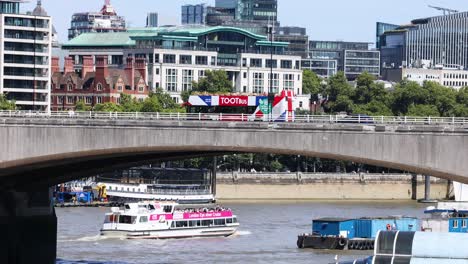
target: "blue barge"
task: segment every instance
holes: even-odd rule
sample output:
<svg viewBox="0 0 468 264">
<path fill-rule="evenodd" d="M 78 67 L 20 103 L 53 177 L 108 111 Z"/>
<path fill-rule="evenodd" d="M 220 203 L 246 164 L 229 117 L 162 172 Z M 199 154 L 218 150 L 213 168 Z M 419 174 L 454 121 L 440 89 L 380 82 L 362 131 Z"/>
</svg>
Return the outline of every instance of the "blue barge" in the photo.
<svg viewBox="0 0 468 264">
<path fill-rule="evenodd" d="M 373 250 L 375 239 L 379 231 L 383 230 L 406 231 L 415 231 L 419 230 L 419 220 L 414 217 L 378 217 L 376 218 L 362 218 L 356 219 L 334 218 L 326 218 L 316 219 L 312 221 L 312 234 L 303 234 L 298 236 L 297 245 L 300 248 L 329 249 L 342 250 Z"/>
</svg>

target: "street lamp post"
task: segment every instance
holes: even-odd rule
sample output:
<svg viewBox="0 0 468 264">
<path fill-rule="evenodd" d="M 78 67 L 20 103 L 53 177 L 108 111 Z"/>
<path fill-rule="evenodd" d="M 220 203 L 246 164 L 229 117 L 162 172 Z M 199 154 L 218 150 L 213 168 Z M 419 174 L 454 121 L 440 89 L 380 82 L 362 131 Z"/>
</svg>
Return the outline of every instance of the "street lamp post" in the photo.
<svg viewBox="0 0 468 264">
<path fill-rule="evenodd" d="M 269 26 L 268 27 L 268 32 L 270 35 L 270 56 L 271 54 L 270 61 L 270 71 L 269 90 L 268 96 L 269 110 L 269 121 L 273 121 L 273 109 L 274 97 L 275 95 L 273 89 L 273 35 L 274 33 L 273 28 L 273 24 Z"/>
</svg>

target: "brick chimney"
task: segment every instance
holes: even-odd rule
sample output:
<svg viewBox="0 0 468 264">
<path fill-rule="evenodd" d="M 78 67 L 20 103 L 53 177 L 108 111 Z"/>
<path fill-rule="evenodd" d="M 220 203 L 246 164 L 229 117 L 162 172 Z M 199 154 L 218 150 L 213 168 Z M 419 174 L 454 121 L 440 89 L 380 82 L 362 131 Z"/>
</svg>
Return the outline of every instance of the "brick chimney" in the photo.
<svg viewBox="0 0 468 264">
<path fill-rule="evenodd" d="M 109 73 L 108 72 L 108 67 L 107 62 L 108 64 L 108 60 L 107 56 L 97 56 L 96 59 L 96 78 L 100 77 L 99 78 L 99 79 L 104 80 L 108 77 Z"/>
<path fill-rule="evenodd" d="M 125 73 L 131 87 L 131 90 L 134 90 L 135 86 L 134 82 L 135 76 L 134 61 L 133 57 L 127 57 L 125 69 Z"/>
<path fill-rule="evenodd" d="M 69 73 L 73 73 L 74 71 L 74 62 L 72 57 L 65 57 L 64 74 Z"/>
<path fill-rule="evenodd" d="M 58 72 L 62 72 L 60 70 L 59 60 L 61 59 L 58 57 L 52 57 L 51 62 L 51 73 L 53 74 Z"/>
<path fill-rule="evenodd" d="M 93 72 L 94 70 L 94 66 L 93 57 L 91 56 L 83 56 L 82 74 L 82 78 L 84 79 L 87 73 Z"/>
<path fill-rule="evenodd" d="M 147 66 L 146 59 L 144 58 L 136 58 L 135 65 L 135 70 L 139 72 L 143 79 L 144 79 L 145 83 L 147 83 Z"/>
</svg>

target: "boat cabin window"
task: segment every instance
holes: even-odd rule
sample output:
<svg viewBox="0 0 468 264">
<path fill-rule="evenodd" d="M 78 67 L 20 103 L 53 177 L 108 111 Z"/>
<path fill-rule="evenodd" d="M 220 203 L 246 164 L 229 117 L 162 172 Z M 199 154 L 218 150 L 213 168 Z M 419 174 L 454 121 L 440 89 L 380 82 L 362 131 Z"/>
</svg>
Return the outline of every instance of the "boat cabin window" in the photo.
<svg viewBox="0 0 468 264">
<path fill-rule="evenodd" d="M 103 222 L 108 223 L 115 223 L 118 217 L 119 216 L 115 215 L 111 214 L 113 215 L 108 215 L 105 217 L 105 221 Z"/>
<path fill-rule="evenodd" d="M 163 209 L 165 213 L 171 213 L 172 211 L 172 206 L 164 206 Z"/>
<path fill-rule="evenodd" d="M 227 224 L 232 224 L 233 222 L 232 218 L 227 218 L 226 221 Z"/>
<path fill-rule="evenodd" d="M 130 210 L 131 209 L 129 204 L 125 204 L 125 209 Z"/>
<path fill-rule="evenodd" d="M 213 220 L 202 220 L 202 226 L 212 226 L 213 224 Z"/>
<path fill-rule="evenodd" d="M 178 228 L 183 227 L 188 227 L 188 222 L 186 221 L 177 221 L 176 223 L 176 227 L 180 227 Z"/>
<path fill-rule="evenodd" d="M 112 190 L 112 186 L 109 186 L 109 190 Z"/>
<path fill-rule="evenodd" d="M 175 226 L 175 221 L 173 221 L 171 225 L 172 228 L 176 227 Z"/>
<path fill-rule="evenodd" d="M 154 205 L 150 204 L 149 204 L 148 208 L 150 209 L 148 210 L 155 210 L 155 209 Z"/>
<path fill-rule="evenodd" d="M 197 227 L 201 226 L 201 221 L 199 220 L 195 220 L 193 221 L 189 221 L 189 226 L 192 227 Z"/>
<path fill-rule="evenodd" d="M 467 220 L 462 220 L 462 228 L 467 228 Z"/>
<path fill-rule="evenodd" d="M 454 220 L 453 227 L 454 228 L 458 228 L 458 220 Z"/>
<path fill-rule="evenodd" d="M 219 226 L 225 225 L 226 224 L 225 219 L 215 219 L 214 221 L 214 225 Z"/>
<path fill-rule="evenodd" d="M 136 219 L 136 216 L 122 215 L 119 218 L 119 223 L 124 224 L 134 224 Z"/>
<path fill-rule="evenodd" d="M 148 217 L 146 216 L 141 216 L 139 221 L 140 223 L 144 223 L 148 222 Z"/>
<path fill-rule="evenodd" d="M 233 219 L 233 223 L 237 223 L 237 218 L 234 217 Z"/>
</svg>

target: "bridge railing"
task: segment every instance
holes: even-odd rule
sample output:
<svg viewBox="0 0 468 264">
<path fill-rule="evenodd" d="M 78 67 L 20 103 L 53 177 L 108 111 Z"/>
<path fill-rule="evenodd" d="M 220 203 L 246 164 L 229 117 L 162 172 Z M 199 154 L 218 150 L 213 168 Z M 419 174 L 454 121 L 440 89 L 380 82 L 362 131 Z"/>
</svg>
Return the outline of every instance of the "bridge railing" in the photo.
<svg viewBox="0 0 468 264">
<path fill-rule="evenodd" d="M 15 111 L 0 111 L 0 117 L 7 118 L 28 118 L 71 119 L 90 119 L 113 120 L 170 120 L 193 121 L 221 121 L 244 122 L 272 122 L 268 117 L 258 117 L 253 115 L 241 114 L 201 113 L 153 113 L 131 112 L 89 112 L 61 111 L 47 112 L 25 111 Z M 335 115 L 297 115 L 286 120 L 279 118 L 274 121 L 279 122 L 312 123 L 361 124 L 367 125 L 390 124 L 403 124 L 426 125 L 468 125 L 468 117 L 419 117 L 397 116 L 361 116 L 355 115 L 351 116 Z"/>
</svg>

